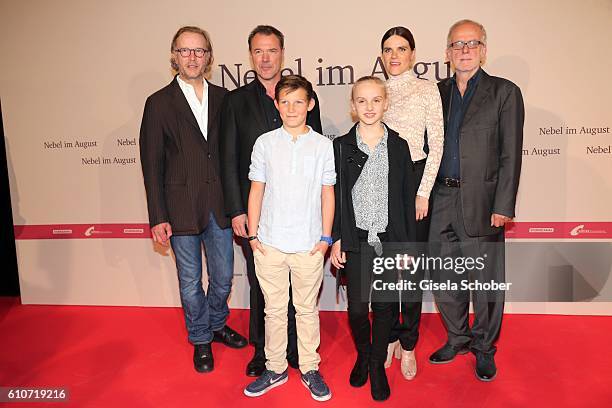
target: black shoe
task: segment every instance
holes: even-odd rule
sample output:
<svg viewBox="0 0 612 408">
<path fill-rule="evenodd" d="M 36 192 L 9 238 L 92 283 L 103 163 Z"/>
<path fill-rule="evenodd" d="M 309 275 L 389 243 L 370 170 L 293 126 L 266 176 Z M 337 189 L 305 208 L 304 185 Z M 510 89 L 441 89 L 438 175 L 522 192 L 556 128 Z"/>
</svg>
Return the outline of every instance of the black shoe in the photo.
<svg viewBox="0 0 612 408">
<path fill-rule="evenodd" d="M 299 369 L 299 361 L 298 354 L 297 350 L 287 350 L 287 356 L 286 354 L 287 361 L 289 366 L 295 369 Z"/>
<path fill-rule="evenodd" d="M 478 379 L 487 382 L 492 381 L 496 377 L 497 371 L 494 359 L 494 355 L 491 353 L 486 353 L 476 352 L 476 362 L 475 373 Z"/>
<path fill-rule="evenodd" d="M 232 348 L 236 348 L 236 349 L 245 347 L 248 343 L 245 337 L 236 332 L 228 326 L 226 324 L 221 330 L 213 332 L 213 341 L 222 343 Z"/>
<path fill-rule="evenodd" d="M 256 348 L 255 353 L 251 361 L 247 364 L 246 371 L 246 375 L 252 377 L 257 377 L 261 376 L 264 372 L 266 368 L 265 363 L 266 363 L 266 359 L 264 351 L 260 348 Z"/>
<path fill-rule="evenodd" d="M 457 354 L 465 354 L 469 351 L 467 346 L 463 346 L 458 348 L 447 343 L 443 347 L 434 352 L 429 358 L 430 363 L 435 364 L 443 364 L 451 362 Z"/>
<path fill-rule="evenodd" d="M 193 358 L 195 370 L 201 373 L 211 372 L 214 368 L 214 362 L 211 345 L 210 343 L 206 344 L 200 344 L 194 345 L 194 354 Z"/>
<path fill-rule="evenodd" d="M 370 378 L 371 392 L 372 398 L 376 401 L 383 401 L 388 399 L 390 395 L 390 389 L 386 375 L 383 361 L 369 361 L 369 372 Z"/>
<path fill-rule="evenodd" d="M 356 387 L 360 387 L 364 385 L 367 381 L 368 377 L 369 363 L 369 355 L 360 353 L 358 353 L 356 361 L 352 370 L 350 374 L 349 382 L 351 386 Z"/>
</svg>

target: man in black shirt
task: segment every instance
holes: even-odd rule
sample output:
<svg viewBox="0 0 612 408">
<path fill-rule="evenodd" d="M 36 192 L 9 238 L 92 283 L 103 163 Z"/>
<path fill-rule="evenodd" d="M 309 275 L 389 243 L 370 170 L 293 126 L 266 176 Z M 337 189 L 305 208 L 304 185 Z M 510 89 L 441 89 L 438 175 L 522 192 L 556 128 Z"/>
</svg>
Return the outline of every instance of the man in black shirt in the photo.
<svg viewBox="0 0 612 408">
<path fill-rule="evenodd" d="M 250 310 L 249 341 L 255 348 L 254 356 L 247 366 L 246 372 L 248 376 L 260 376 L 265 369 L 266 360 L 264 350 L 265 340 L 264 317 L 264 298 L 255 274 L 253 253 L 247 239 L 247 205 L 250 186 L 248 175 L 253 147 L 257 138 L 261 135 L 282 125 L 279 114 L 274 105 L 275 85 L 280 81 L 284 54 L 284 36 L 279 30 L 271 26 L 259 25 L 251 32 L 248 38 L 249 50 L 256 77 L 252 82 L 230 92 L 225 98 L 221 114 L 220 144 L 221 174 L 226 213 L 231 217 L 233 232 L 237 235 L 245 255 L 250 289 Z M 297 342 L 295 322 L 295 310 L 290 300 L 289 309 L 287 358 L 289 363 L 293 368 L 298 368 Z M 307 114 L 307 125 L 317 132 L 322 133 L 318 101 L 315 94 L 315 107 Z"/>
</svg>

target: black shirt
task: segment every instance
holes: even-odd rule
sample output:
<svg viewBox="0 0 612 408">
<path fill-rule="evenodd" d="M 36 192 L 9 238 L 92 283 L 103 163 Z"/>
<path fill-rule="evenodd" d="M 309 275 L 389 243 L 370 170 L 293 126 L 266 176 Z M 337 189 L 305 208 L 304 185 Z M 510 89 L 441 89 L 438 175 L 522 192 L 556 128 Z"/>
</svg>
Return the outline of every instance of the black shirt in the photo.
<svg viewBox="0 0 612 408">
<path fill-rule="evenodd" d="M 475 75 L 469 79 L 466 90 L 463 97 L 459 91 L 456 81 L 456 74 L 451 79 L 451 95 L 449 103 L 446 128 L 444 142 L 444 149 L 438 177 L 460 179 L 460 172 L 459 139 L 462 122 L 478 84 L 481 75 L 482 69 L 479 68 Z"/>
<path fill-rule="evenodd" d="M 258 79 L 255 79 L 257 86 L 258 93 L 260 106 L 262 107 L 265 117 L 268 129 L 273 130 L 278 128 L 282 125 L 282 121 L 280 117 L 279 113 L 274 104 L 274 100 L 267 95 L 265 87 L 261 83 Z"/>
</svg>

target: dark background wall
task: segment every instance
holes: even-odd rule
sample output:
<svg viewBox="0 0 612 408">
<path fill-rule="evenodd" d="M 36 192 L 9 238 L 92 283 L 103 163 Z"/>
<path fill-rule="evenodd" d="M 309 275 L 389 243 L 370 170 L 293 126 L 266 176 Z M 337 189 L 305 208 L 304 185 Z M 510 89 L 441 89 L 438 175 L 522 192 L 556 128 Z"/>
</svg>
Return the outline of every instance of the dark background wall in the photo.
<svg viewBox="0 0 612 408">
<path fill-rule="evenodd" d="M 1 137 L 0 150 L 0 250 L 0 296 L 15 296 L 19 295 L 19 285 L 15 245 L 12 212 L 11 207 L 5 139 L 2 117 L 1 101 L 0 104 L 0 133 Z"/>
</svg>

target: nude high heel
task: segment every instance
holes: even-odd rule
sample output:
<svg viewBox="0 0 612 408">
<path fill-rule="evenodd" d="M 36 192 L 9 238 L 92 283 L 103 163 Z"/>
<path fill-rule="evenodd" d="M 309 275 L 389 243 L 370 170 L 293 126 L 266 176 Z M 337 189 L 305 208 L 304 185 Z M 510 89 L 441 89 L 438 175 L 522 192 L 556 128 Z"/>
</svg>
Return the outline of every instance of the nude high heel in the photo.
<svg viewBox="0 0 612 408">
<path fill-rule="evenodd" d="M 394 357 L 399 360 L 401 360 L 401 356 L 402 348 L 401 344 L 398 339 L 394 352 Z"/>
<path fill-rule="evenodd" d="M 392 360 L 394 356 L 399 359 L 398 354 L 397 348 L 400 347 L 399 340 L 396 341 L 388 344 L 387 358 L 386 359 L 384 363 L 384 368 L 388 368 L 392 365 Z"/>
<path fill-rule="evenodd" d="M 401 370 L 402 374 L 406 380 L 410 380 L 414 379 L 417 373 L 417 365 L 415 355 L 415 351 L 413 350 L 409 351 L 401 349 Z"/>
</svg>

